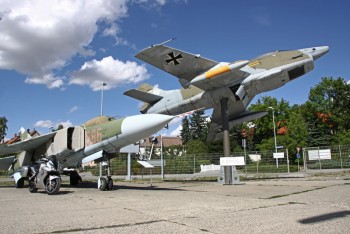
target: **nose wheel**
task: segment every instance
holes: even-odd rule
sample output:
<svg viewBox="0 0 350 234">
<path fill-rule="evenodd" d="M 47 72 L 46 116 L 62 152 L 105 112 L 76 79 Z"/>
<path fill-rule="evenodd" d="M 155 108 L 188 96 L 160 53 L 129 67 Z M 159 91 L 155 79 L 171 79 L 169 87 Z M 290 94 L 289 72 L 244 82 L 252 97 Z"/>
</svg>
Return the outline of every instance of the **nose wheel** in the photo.
<svg viewBox="0 0 350 234">
<path fill-rule="evenodd" d="M 101 191 L 109 190 L 113 190 L 113 181 L 111 177 L 110 168 L 110 159 L 106 158 L 108 159 L 104 162 L 101 162 L 100 165 L 100 170 L 98 182 L 98 189 Z M 103 167 L 106 167 L 107 171 L 107 177 L 103 177 Z"/>
</svg>

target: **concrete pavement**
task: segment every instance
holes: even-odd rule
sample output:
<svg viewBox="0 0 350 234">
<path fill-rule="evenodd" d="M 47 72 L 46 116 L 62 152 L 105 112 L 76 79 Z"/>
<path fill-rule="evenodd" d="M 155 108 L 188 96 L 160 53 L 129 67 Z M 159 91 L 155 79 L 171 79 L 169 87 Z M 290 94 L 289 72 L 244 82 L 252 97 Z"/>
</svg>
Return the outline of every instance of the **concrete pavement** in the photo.
<svg viewBox="0 0 350 234">
<path fill-rule="evenodd" d="M 153 182 L 154 187 L 150 187 L 150 182 L 116 182 L 113 191 L 100 191 L 96 189 L 96 183 L 88 182 L 83 184 L 78 188 L 72 188 L 64 184 L 59 195 L 49 196 L 41 190 L 35 194 L 30 194 L 27 188 L 17 189 L 11 186 L 0 186 L 1 228 L 0 233 L 118 233 L 294 233 L 347 233 L 350 228 L 350 177 L 348 173 L 343 176 L 322 176 L 302 178 L 290 178 L 267 180 L 248 181 L 241 185 L 227 186 L 212 182 Z"/>
</svg>

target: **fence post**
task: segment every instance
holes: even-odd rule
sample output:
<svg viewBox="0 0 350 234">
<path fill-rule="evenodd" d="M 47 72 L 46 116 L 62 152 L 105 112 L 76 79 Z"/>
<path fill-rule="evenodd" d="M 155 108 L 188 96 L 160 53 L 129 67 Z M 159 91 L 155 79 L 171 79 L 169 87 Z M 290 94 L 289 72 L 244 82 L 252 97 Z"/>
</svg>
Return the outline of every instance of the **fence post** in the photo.
<svg viewBox="0 0 350 234">
<path fill-rule="evenodd" d="M 195 168 L 196 168 L 196 164 L 195 159 L 196 161 L 195 156 L 195 155 L 194 153 L 193 160 L 193 174 L 195 174 L 196 173 Z"/>
<path fill-rule="evenodd" d="M 320 172 L 322 169 L 322 168 L 320 156 L 320 151 L 319 150 L 320 150 L 318 146 L 318 153 L 320 167 Z"/>
<path fill-rule="evenodd" d="M 303 148 L 303 154 L 304 168 L 305 173 L 307 170 L 307 165 L 305 153 L 305 148 Z"/>
<path fill-rule="evenodd" d="M 339 144 L 339 153 L 340 157 L 341 169 L 343 169 L 342 162 L 342 157 L 341 148 Z"/>
<path fill-rule="evenodd" d="M 289 160 L 289 156 L 288 149 L 286 149 L 287 162 L 288 174 L 290 173 Z"/>
</svg>

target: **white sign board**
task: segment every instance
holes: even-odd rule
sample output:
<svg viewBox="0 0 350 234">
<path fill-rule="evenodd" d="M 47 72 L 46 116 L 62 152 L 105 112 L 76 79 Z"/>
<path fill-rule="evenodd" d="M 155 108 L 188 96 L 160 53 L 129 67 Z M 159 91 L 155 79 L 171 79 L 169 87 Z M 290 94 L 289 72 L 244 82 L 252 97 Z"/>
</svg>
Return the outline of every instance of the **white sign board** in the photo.
<svg viewBox="0 0 350 234">
<path fill-rule="evenodd" d="M 329 149 L 326 149 L 322 150 L 309 150 L 308 153 L 309 160 L 320 160 L 331 159 L 331 150 Z"/>
<path fill-rule="evenodd" d="M 152 165 L 156 167 L 159 166 L 161 166 L 162 165 L 161 160 L 148 160 L 147 162 Z M 166 164 L 166 160 L 163 160 L 164 164 L 165 167 Z"/>
<path fill-rule="evenodd" d="M 154 166 L 145 161 L 138 161 L 140 160 L 136 161 L 144 167 L 147 168 L 153 168 Z"/>
<path fill-rule="evenodd" d="M 250 154 L 248 155 L 250 159 L 250 160 L 254 162 L 258 162 L 261 161 L 261 155 L 255 154 Z"/>
<path fill-rule="evenodd" d="M 220 166 L 238 166 L 245 165 L 244 157 L 220 157 Z"/>
<path fill-rule="evenodd" d="M 139 153 L 139 148 L 140 148 L 138 143 L 136 144 L 131 144 L 124 147 L 120 149 L 120 153 Z"/>
<path fill-rule="evenodd" d="M 284 158 L 284 152 L 279 152 L 281 153 L 273 153 L 273 158 Z"/>
</svg>

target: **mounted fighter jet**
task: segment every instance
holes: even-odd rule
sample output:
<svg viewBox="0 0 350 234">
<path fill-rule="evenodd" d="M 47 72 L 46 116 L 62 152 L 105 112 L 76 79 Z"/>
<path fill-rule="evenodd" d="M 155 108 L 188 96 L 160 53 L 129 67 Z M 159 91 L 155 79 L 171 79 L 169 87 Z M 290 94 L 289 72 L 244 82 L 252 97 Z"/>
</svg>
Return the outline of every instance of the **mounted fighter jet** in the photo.
<svg viewBox="0 0 350 234">
<path fill-rule="evenodd" d="M 63 170 L 66 168 L 74 168 L 81 167 L 82 163 L 86 163 L 92 161 L 98 162 L 107 161 L 107 179 L 100 175 L 98 186 L 100 190 L 110 189 L 113 188 L 113 182 L 110 175 L 109 164 L 110 159 L 117 156 L 118 151 L 123 147 L 134 143 L 153 134 L 161 129 L 175 117 L 158 114 L 148 114 L 146 115 L 137 115 L 119 119 L 105 116 L 101 116 L 94 118 L 79 126 L 64 128 L 60 130 L 36 137 L 30 137 L 27 131 L 22 131 L 21 136 L 21 141 L 11 144 L 0 144 L 0 155 L 19 154 L 0 159 L 0 170 L 14 170 L 13 176 L 16 183 L 16 187 L 23 187 L 25 177 L 20 169 L 23 166 L 27 166 L 41 158 L 55 155 L 59 164 L 59 168 L 62 173 L 66 172 L 70 174 L 70 181 L 72 185 L 76 185 L 81 178 L 75 170 Z"/>
<path fill-rule="evenodd" d="M 213 141 L 222 139 L 222 121 L 220 100 L 224 98 L 228 99 L 228 111 L 229 127 L 241 123 L 251 121 L 263 116 L 268 112 L 253 112 L 245 110 L 255 95 L 278 88 L 291 81 L 305 74 L 314 68 L 314 61 L 328 52 L 328 46 L 316 47 L 286 51 L 277 51 L 268 53 L 251 60 L 243 60 L 230 63 L 226 62 L 219 62 L 163 45 L 167 42 L 149 47 L 138 53 L 136 57 L 160 69 L 177 77 L 183 88 L 174 90 L 163 90 L 151 86 L 147 84 L 142 84 L 136 89 L 130 89 L 123 94 L 142 101 L 145 103 L 141 108 L 141 113 L 156 113 L 173 115 L 199 109 L 208 109 L 213 108 L 212 118 L 207 141 Z"/>
</svg>

